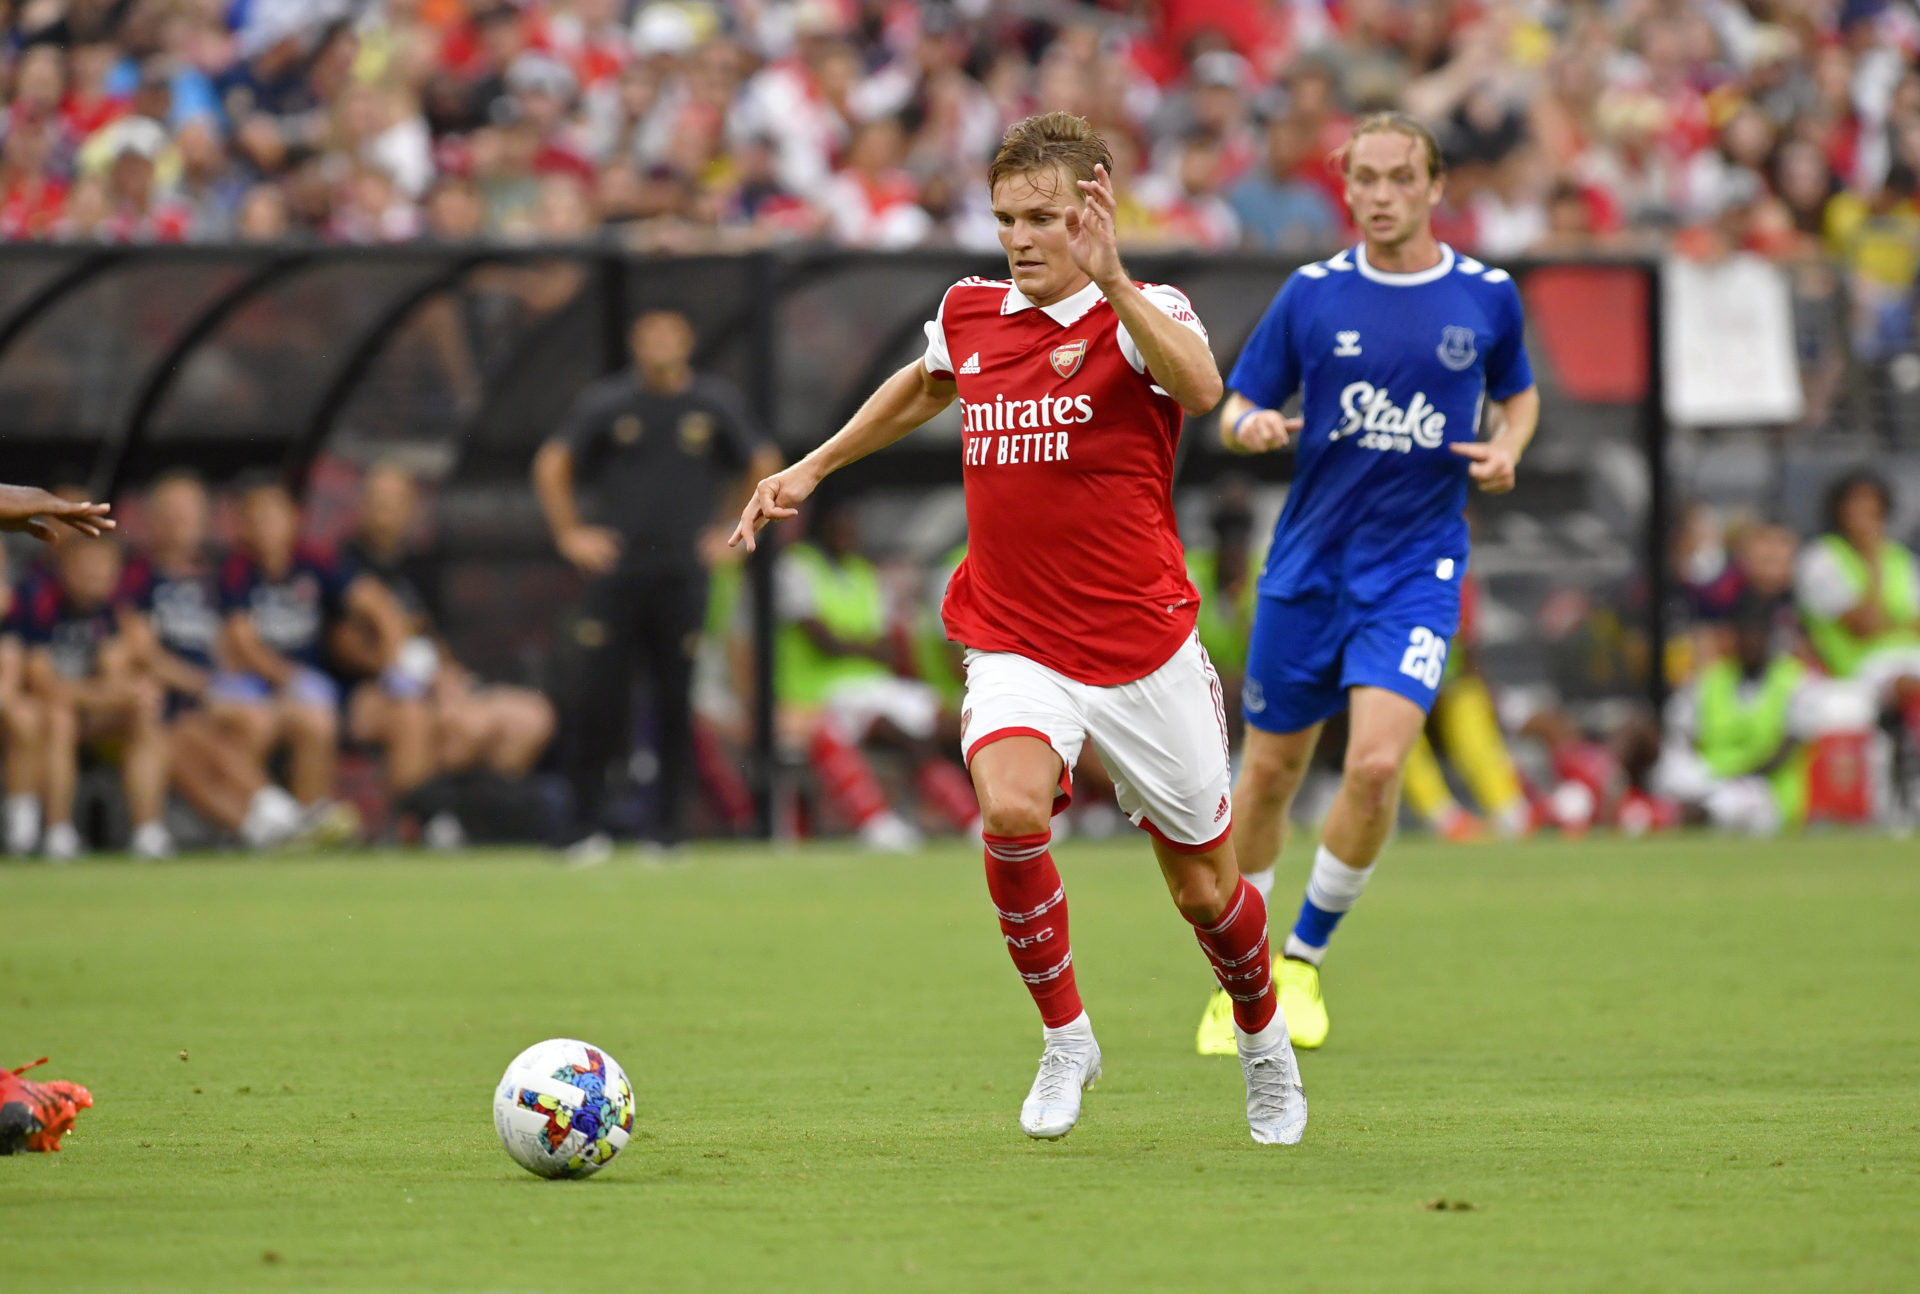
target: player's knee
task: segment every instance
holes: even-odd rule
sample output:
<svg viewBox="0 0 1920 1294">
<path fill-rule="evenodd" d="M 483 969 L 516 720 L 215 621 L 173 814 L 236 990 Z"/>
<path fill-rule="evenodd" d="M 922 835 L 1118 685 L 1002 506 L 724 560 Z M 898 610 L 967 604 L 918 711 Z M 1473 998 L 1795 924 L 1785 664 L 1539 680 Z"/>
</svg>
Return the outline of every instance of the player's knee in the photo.
<svg viewBox="0 0 1920 1294">
<path fill-rule="evenodd" d="M 10 742 L 30 744 L 37 744 L 44 734 L 45 722 L 45 709 L 36 702 L 20 697 L 0 708 L 0 714 L 4 719 L 4 730 Z"/>
<path fill-rule="evenodd" d="M 1173 892 L 1173 898 L 1178 909 L 1189 923 L 1202 927 L 1214 925 L 1223 914 L 1228 896 L 1223 892 L 1217 876 L 1209 869 L 1195 867 L 1177 877 Z"/>
<path fill-rule="evenodd" d="M 1397 791 L 1401 770 L 1401 762 L 1391 751 L 1380 749 L 1365 749 L 1354 752 L 1347 762 L 1345 777 L 1351 791 L 1371 806 L 1379 807 L 1386 805 Z"/>
<path fill-rule="evenodd" d="M 334 711 L 329 708 L 307 705 L 296 705 L 291 707 L 287 722 L 289 733 L 297 741 L 318 744 L 335 742 L 338 732 L 338 721 Z"/>
<path fill-rule="evenodd" d="M 1051 790 L 1037 794 L 1032 788 L 1001 786 L 989 782 L 979 789 L 982 827 L 986 834 L 1004 836 L 1025 836 L 1050 831 L 1052 801 Z"/>
<path fill-rule="evenodd" d="M 1297 753 L 1284 749 L 1249 749 L 1245 757 L 1241 783 L 1258 800 L 1271 803 L 1285 801 L 1303 774 L 1308 757 L 1306 753 Z"/>
<path fill-rule="evenodd" d="M 166 692 L 164 686 L 150 679 L 141 679 L 132 684 L 129 697 L 129 713 L 132 724 L 139 729 L 151 729 L 160 727 L 164 710 Z"/>
</svg>

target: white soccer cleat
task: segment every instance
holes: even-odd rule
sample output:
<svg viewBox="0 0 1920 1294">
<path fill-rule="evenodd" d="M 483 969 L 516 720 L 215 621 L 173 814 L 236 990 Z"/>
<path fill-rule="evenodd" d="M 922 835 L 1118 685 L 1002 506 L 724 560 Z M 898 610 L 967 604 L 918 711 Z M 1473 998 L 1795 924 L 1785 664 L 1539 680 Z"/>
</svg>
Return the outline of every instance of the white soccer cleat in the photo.
<svg viewBox="0 0 1920 1294">
<path fill-rule="evenodd" d="M 175 844 L 170 832 L 164 824 L 159 822 L 147 822 L 135 828 L 130 843 L 130 851 L 137 860 L 150 862 L 163 861 L 173 858 L 176 852 Z"/>
<path fill-rule="evenodd" d="M 50 825 L 46 830 L 41 843 L 43 857 L 49 862 L 64 864 L 78 859 L 84 852 L 84 843 L 72 822 L 63 822 Z"/>
<path fill-rule="evenodd" d="M 1247 1114 L 1251 1137 L 1258 1144 L 1296 1145 L 1301 1141 L 1307 1125 L 1308 1109 L 1301 1078 L 1283 1015 L 1277 1012 L 1271 1024 L 1256 1036 L 1235 1028 L 1246 1087 Z"/>
<path fill-rule="evenodd" d="M 1097 1082 L 1101 1074 L 1101 1053 L 1088 1025 L 1084 1027 L 1084 1039 L 1050 1037 L 1040 1059 L 1037 1076 L 1021 1108 L 1020 1121 L 1023 1132 L 1034 1139 L 1057 1140 L 1066 1136 L 1076 1125 L 1081 1112 L 1083 1092 Z"/>
<path fill-rule="evenodd" d="M 595 867 L 605 864 L 613 857 L 614 843 L 610 834 L 605 832 L 594 832 L 566 847 L 563 852 L 563 861 L 565 866 L 572 869 L 582 869 Z"/>
<path fill-rule="evenodd" d="M 919 849 L 924 841 L 920 831 L 895 812 L 888 810 L 874 817 L 860 827 L 859 834 L 864 846 L 872 852 L 908 853 Z"/>
<path fill-rule="evenodd" d="M 41 806 L 37 797 L 30 794 L 17 794 L 6 797 L 4 814 L 5 820 L 5 842 L 7 853 L 23 856 L 31 854 L 41 839 Z"/>
</svg>

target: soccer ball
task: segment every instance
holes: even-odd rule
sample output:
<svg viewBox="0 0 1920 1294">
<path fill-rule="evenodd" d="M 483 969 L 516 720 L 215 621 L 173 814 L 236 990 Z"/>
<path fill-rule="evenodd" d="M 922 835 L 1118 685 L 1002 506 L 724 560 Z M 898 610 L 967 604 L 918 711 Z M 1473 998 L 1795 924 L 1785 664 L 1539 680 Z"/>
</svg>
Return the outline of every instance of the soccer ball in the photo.
<svg viewBox="0 0 1920 1294">
<path fill-rule="evenodd" d="M 531 1046 L 512 1060 L 495 1091 L 493 1120 L 502 1145 L 517 1164 L 544 1178 L 585 1178 L 605 1167 L 629 1143 L 634 1117 L 635 1096 L 623 1068 L 603 1050 L 576 1039 L 551 1039 Z"/>
</svg>

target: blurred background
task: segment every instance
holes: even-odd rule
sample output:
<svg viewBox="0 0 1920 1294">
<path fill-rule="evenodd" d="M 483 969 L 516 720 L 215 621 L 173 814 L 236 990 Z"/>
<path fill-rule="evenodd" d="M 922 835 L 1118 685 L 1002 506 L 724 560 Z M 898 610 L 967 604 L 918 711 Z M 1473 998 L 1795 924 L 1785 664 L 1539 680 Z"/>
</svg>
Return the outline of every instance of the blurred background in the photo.
<svg viewBox="0 0 1920 1294">
<path fill-rule="evenodd" d="M 1440 237 L 1519 280 L 1545 412 L 1517 494 L 1475 503 L 1474 596 L 1453 683 L 1409 782 L 1409 823 L 1459 838 L 1701 823 L 1762 832 L 1822 821 L 1906 827 L 1920 672 L 1869 673 L 1860 704 L 1808 703 L 1732 763 L 1703 716 L 1702 672 L 1725 662 L 1745 706 L 1782 660 L 1824 680 L 1861 673 L 1829 640 L 1848 551 L 1863 555 L 1871 637 L 1920 648 L 1920 602 L 1890 552 L 1920 531 L 1920 350 L 1914 335 L 1920 244 L 1920 16 L 1906 0 L 1624 0 L 1606 5 L 1445 0 L 1116 0 L 1108 4 L 558 0 L 22 0 L 5 14 L 0 222 L 0 430 L 9 477 L 112 497 L 123 520 L 119 560 L 136 575 L 156 542 L 207 555 L 216 623 L 260 609 L 214 586 L 259 546 L 240 503 L 261 471 L 292 483 L 302 536 L 332 573 L 316 667 L 336 681 L 338 762 L 324 788 L 307 769 L 299 829 L 252 835 L 197 782 L 230 782 L 223 804 L 299 778 L 293 729 L 245 747 L 244 769 L 175 743 L 167 825 L 191 842 L 357 836 L 442 843 L 569 836 L 568 769 L 583 704 L 627 710 L 632 754 L 608 769 L 615 832 L 676 844 L 658 825 L 660 698 L 581 697 L 580 573 L 560 556 L 528 471 L 589 384 L 628 365 L 629 323 L 661 309 L 691 322 L 693 368 L 736 391 L 753 431 L 790 460 L 833 431 L 886 373 L 913 358 L 948 283 L 1002 268 L 983 176 L 1004 126 L 1040 109 L 1086 114 L 1113 147 L 1130 270 L 1189 292 L 1225 370 L 1288 272 L 1352 240 L 1331 154 L 1358 113 L 1399 107 L 1436 129 L 1449 166 Z M 829 506 L 793 529 L 825 563 L 702 551 L 708 593 L 693 673 L 693 834 L 861 834 L 879 848 L 970 825 L 929 761 L 953 763 L 958 682 L 936 609 L 965 530 L 954 412 L 835 480 Z M 205 701 L 208 682 L 156 674 L 138 622 L 164 618 L 136 580 L 123 577 L 89 643 L 131 642 L 127 657 L 52 659 L 94 608 L 59 555 L 12 547 L 0 708 L 27 717 L 6 732 L 10 848 L 46 849 L 49 768 L 75 760 L 81 839 L 111 849 L 135 833 L 125 736 Z M 1211 416 L 1186 426 L 1175 496 L 1223 674 L 1243 652 L 1252 577 L 1286 490 L 1289 459 L 1228 457 Z M 837 642 L 868 669 L 922 685 L 941 718 L 923 733 L 859 721 L 779 663 L 782 650 L 833 655 L 816 632 L 822 568 L 875 603 Z M 354 577 L 391 583 L 404 554 L 411 633 L 433 643 L 442 671 L 343 659 Z M 492 761 L 456 741 L 486 689 L 517 689 L 516 758 Z M 391 729 L 349 711 L 363 682 L 396 706 L 421 701 L 431 754 L 397 772 Z M 155 482 L 184 471 L 207 493 L 204 536 L 156 536 Z M 1120 826 L 1093 761 L 1072 826 L 1096 834 Z M 41 716 L 72 712 L 80 735 L 50 745 Z M 1676 773 L 1688 752 L 1711 767 L 1710 787 Z M 1762 808 L 1726 788 L 1763 782 Z M 1765 640 L 1742 664 L 1742 628 Z"/>
</svg>

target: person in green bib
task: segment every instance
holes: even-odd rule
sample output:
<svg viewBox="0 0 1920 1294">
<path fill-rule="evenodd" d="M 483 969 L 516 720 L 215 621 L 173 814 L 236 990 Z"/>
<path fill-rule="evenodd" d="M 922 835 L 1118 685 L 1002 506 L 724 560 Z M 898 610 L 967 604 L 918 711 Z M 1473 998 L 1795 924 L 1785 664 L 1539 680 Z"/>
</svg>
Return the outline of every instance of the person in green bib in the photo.
<svg viewBox="0 0 1920 1294">
<path fill-rule="evenodd" d="M 1796 574 L 1796 595 L 1809 637 L 1822 663 L 1834 677 L 1856 679 L 1872 689 L 1883 705 L 1904 710 L 1911 730 L 1920 720 L 1920 566 L 1912 550 L 1887 535 L 1894 501 L 1888 484 L 1873 472 L 1861 471 L 1843 476 L 1828 493 L 1827 532 L 1803 549 Z"/>
<path fill-rule="evenodd" d="M 776 573 L 775 690 L 783 739 L 804 749 L 823 795 L 873 849 L 906 850 L 917 847 L 921 834 L 908 818 L 893 809 L 860 746 L 870 741 L 900 750 L 912 767 L 919 798 L 955 830 L 971 830 L 980 813 L 971 783 L 958 764 L 946 758 L 935 740 L 941 711 L 940 693 L 925 681 L 900 676 L 885 591 L 878 569 L 858 551 L 858 517 L 845 500 L 827 499 L 814 510 L 810 539 L 783 550 Z"/>
<path fill-rule="evenodd" d="M 1705 665 L 1690 686 L 1675 695 L 1668 711 L 1668 743 L 1650 777 L 1653 791 L 1679 801 L 1693 819 L 1723 830 L 1762 836 L 1802 824 L 1806 817 L 1808 748 L 1803 740 L 1813 721 L 1823 683 L 1796 653 L 1777 650 L 1775 603 L 1744 593 L 1734 607 L 1731 626 L 1732 650 Z"/>
</svg>

